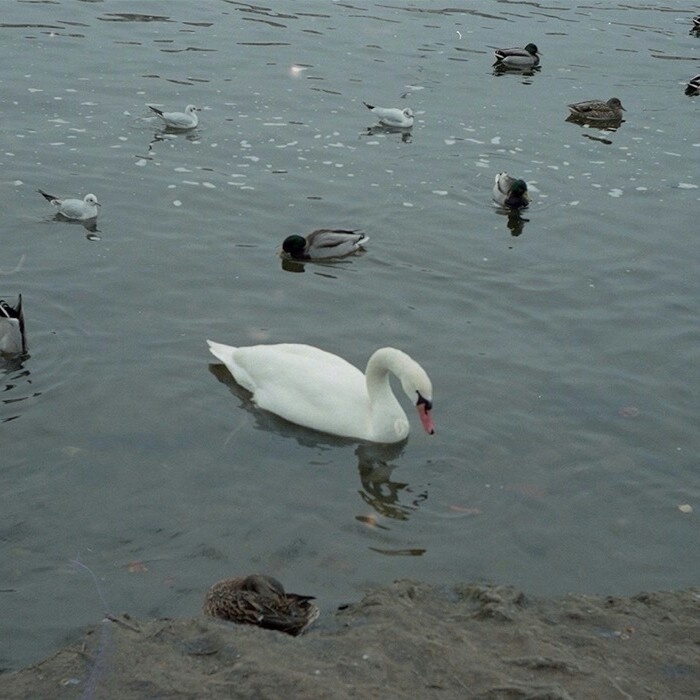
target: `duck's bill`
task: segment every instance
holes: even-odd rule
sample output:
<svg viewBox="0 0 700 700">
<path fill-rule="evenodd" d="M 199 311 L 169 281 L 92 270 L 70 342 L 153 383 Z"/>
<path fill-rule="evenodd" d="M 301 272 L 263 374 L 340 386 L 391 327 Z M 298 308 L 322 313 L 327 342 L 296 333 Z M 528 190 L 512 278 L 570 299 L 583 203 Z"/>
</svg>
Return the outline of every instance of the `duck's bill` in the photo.
<svg viewBox="0 0 700 700">
<path fill-rule="evenodd" d="M 417 409 L 421 423 L 426 433 L 431 434 L 431 435 L 435 433 L 435 428 L 429 409 L 426 408 L 425 404 L 422 403 L 417 405 Z"/>
</svg>

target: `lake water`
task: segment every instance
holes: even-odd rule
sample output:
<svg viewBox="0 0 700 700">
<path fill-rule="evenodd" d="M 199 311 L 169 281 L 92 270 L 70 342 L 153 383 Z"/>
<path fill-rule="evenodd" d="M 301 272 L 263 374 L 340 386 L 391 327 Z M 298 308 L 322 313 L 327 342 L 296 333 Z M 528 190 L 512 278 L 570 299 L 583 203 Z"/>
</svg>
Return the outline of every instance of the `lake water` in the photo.
<svg viewBox="0 0 700 700">
<path fill-rule="evenodd" d="M 0 298 L 23 294 L 30 355 L 0 368 L 0 597 L 1 667 L 15 668 L 43 657 L 109 610 L 140 616 L 197 615 L 207 587 L 220 578 L 259 570 L 276 576 L 292 591 L 316 595 L 326 614 L 370 587 L 408 576 L 439 584 L 474 579 L 516 584 L 531 594 L 624 593 L 697 584 L 700 571 L 697 516 L 700 509 L 700 293 L 698 227 L 700 196 L 700 99 L 684 96 L 684 85 L 700 68 L 700 38 L 688 32 L 698 4 L 473 1 L 448 11 L 438 2 L 172 2 L 5 2 L 0 23 L 0 87 L 2 91 Z M 363 367 L 372 351 L 383 344 L 403 348 L 424 366 L 433 380 L 436 435 L 425 435 L 409 405 L 412 435 L 396 448 L 356 444 L 298 428 L 254 408 L 207 353 L 205 338 L 236 345 L 286 341 L 316 344 Z M 332 264 L 285 267 L 276 253 L 284 237 L 321 227 L 363 229 L 371 238 L 366 254 Z M 528 180 L 533 203 L 515 231 L 490 202 L 493 176 L 502 169 Z M 627 118 L 617 131 L 586 128 L 565 121 L 568 102 L 619 96 Z M 97 231 L 58 221 L 36 188 L 60 195 L 96 194 L 102 205 Z M 543 65 L 533 75 L 493 73 L 493 47 L 530 43 L 539 45 Z M 413 108 L 417 121 L 409 136 L 368 132 L 375 121 L 362 102 Z M 199 128 L 189 134 L 164 134 L 147 104 L 180 111 L 190 102 L 201 107 Z M 93 571 L 99 585 L 72 561 L 77 558 Z"/>
</svg>

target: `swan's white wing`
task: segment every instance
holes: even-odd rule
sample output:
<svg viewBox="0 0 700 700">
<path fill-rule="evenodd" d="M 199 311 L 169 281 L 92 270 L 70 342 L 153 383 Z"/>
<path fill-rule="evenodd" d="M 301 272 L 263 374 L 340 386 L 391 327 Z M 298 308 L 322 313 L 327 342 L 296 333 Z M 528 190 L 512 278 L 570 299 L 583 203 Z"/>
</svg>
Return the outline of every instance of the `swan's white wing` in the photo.
<svg viewBox="0 0 700 700">
<path fill-rule="evenodd" d="M 207 341 L 212 353 L 225 364 L 238 383 L 253 394 L 253 399 L 258 406 L 297 424 L 340 436 L 368 439 L 370 411 L 364 373 L 340 357 L 311 346 L 299 344 L 262 345 L 238 348 Z"/>
</svg>

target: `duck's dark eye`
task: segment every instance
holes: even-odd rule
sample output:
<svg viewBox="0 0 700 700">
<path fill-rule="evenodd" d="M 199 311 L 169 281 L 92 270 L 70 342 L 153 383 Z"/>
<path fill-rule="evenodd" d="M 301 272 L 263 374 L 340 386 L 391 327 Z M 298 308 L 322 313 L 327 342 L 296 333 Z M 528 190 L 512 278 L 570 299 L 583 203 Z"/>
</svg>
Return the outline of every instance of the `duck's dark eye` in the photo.
<svg viewBox="0 0 700 700">
<path fill-rule="evenodd" d="M 419 391 L 416 391 L 418 397 L 416 405 L 418 406 L 420 405 L 424 405 L 426 410 L 428 411 L 432 409 L 432 401 L 430 401 L 425 398 L 421 395 Z"/>
</svg>

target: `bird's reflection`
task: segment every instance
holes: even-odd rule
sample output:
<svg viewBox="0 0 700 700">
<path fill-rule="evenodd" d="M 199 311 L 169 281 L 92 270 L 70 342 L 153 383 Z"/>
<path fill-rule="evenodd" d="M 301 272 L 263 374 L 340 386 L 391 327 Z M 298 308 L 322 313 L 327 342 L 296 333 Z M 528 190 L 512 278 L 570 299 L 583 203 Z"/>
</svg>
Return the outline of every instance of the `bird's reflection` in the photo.
<svg viewBox="0 0 700 700">
<path fill-rule="evenodd" d="M 99 229 L 97 227 L 97 216 L 90 219 L 82 220 L 71 219 L 67 218 L 61 214 L 59 213 L 54 215 L 53 220 L 64 223 L 81 225 L 86 231 L 86 239 L 93 241 L 101 240 Z"/>
<path fill-rule="evenodd" d="M 405 128 L 397 127 L 392 127 L 379 124 L 368 127 L 366 131 L 363 135 L 367 136 L 378 135 L 385 135 L 400 134 L 402 143 L 411 143 L 413 139 L 412 131 L 412 127 Z"/>
<path fill-rule="evenodd" d="M 500 207 L 496 211 L 497 214 L 506 217 L 507 227 L 513 237 L 518 237 L 523 233 L 525 225 L 531 219 L 524 218 L 519 210 L 512 210 Z"/>
<path fill-rule="evenodd" d="M 410 516 L 428 496 L 425 491 L 414 495 L 409 483 L 391 480 L 391 474 L 395 466 L 388 461 L 398 458 L 402 452 L 406 441 L 393 445 L 377 445 L 365 444 L 358 446 L 355 453 L 358 458 L 358 468 L 362 488 L 359 493 L 364 502 L 371 506 L 375 512 L 384 517 L 396 520 L 407 520 Z M 402 496 L 406 502 L 402 503 Z"/>
<path fill-rule="evenodd" d="M 391 480 L 391 474 L 396 465 L 389 463 L 401 455 L 406 444 L 406 440 L 392 445 L 365 443 L 358 445 L 355 451 L 358 461 L 358 469 L 361 485 L 360 496 L 378 515 L 396 520 L 407 520 L 410 516 L 428 496 L 427 490 L 415 494 L 409 483 Z M 357 440 L 329 435 L 291 423 L 276 415 L 257 407 L 252 400 L 250 392 L 237 384 L 228 370 L 224 365 L 211 363 L 208 370 L 241 401 L 241 406 L 254 416 L 256 429 L 269 431 L 294 438 L 300 445 L 317 448 L 322 446 L 329 447 L 346 446 L 350 444 L 357 444 Z M 358 520 L 364 519 L 358 515 Z"/>
<path fill-rule="evenodd" d="M 511 66 L 507 66 L 499 62 L 493 65 L 493 75 L 500 76 L 507 74 L 513 74 L 530 77 L 533 76 L 541 70 L 541 66 L 531 66 L 525 67 Z"/>
<path fill-rule="evenodd" d="M 574 124 L 585 129 L 592 129 L 611 134 L 619 129 L 625 120 L 589 121 L 571 114 L 566 117 L 565 121 L 569 123 Z M 584 131 L 583 136 L 592 140 L 598 141 L 607 145 L 613 144 L 612 140 L 603 136 L 598 136 Z"/>
<path fill-rule="evenodd" d="M 0 401 L 2 408 L 0 415 L 0 423 L 9 422 L 20 417 L 21 413 L 17 410 L 21 403 L 33 397 L 41 396 L 41 392 L 32 392 L 28 390 L 32 382 L 30 372 L 24 365 L 30 356 L 26 351 L 23 355 L 9 356 L 0 355 L 0 393 L 2 397 Z M 23 395 L 17 396 L 17 391 L 23 391 Z"/>
</svg>

